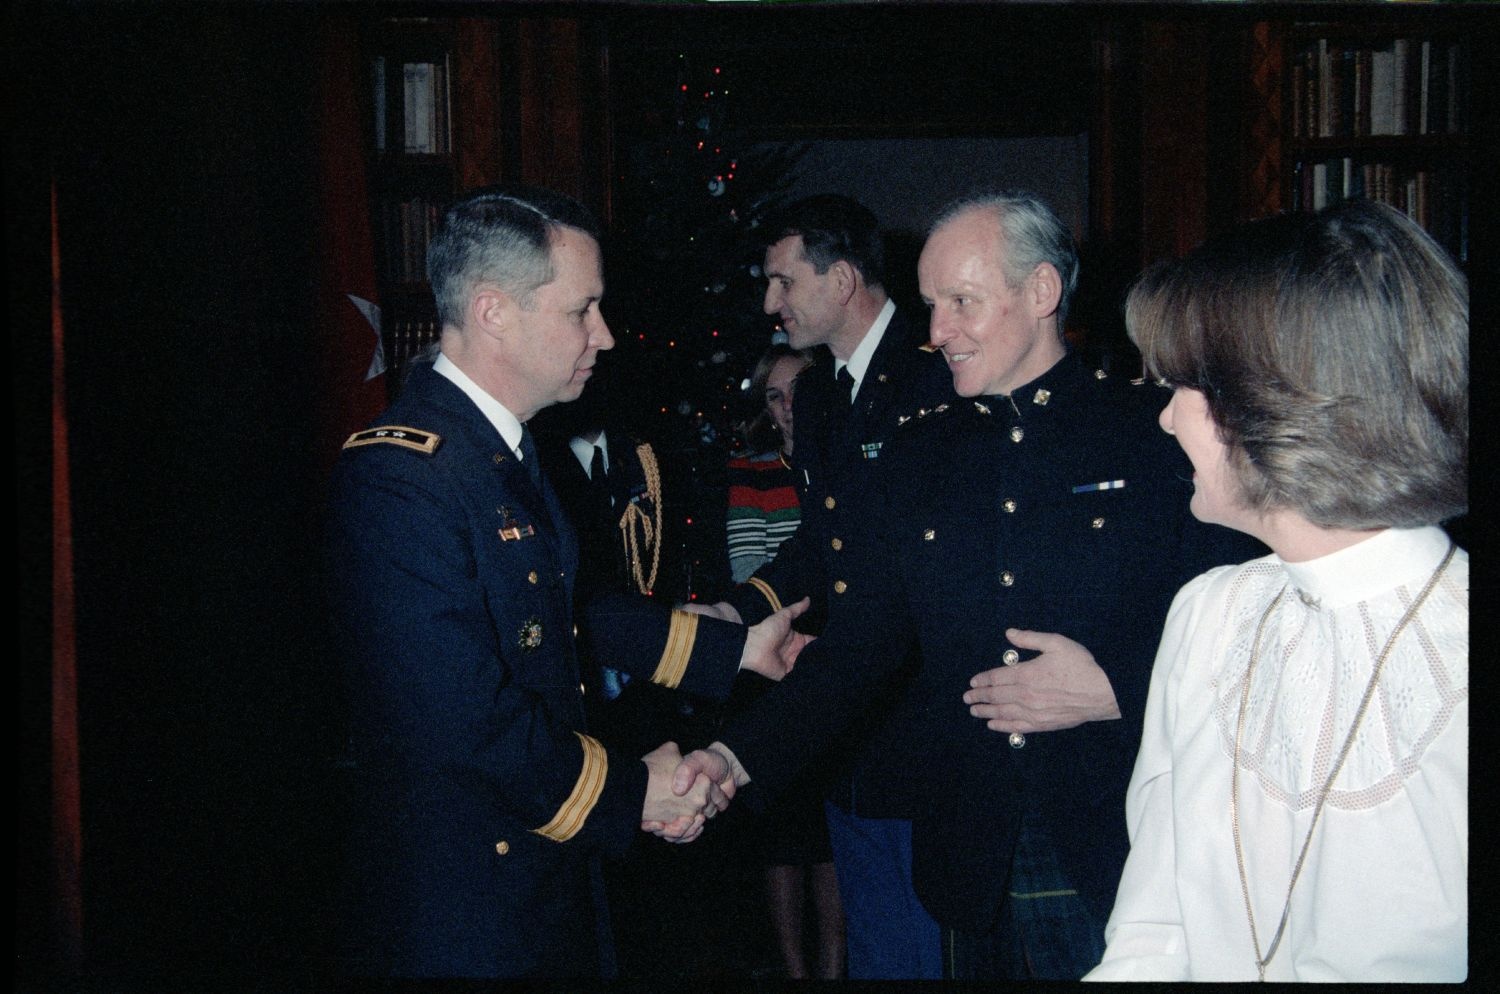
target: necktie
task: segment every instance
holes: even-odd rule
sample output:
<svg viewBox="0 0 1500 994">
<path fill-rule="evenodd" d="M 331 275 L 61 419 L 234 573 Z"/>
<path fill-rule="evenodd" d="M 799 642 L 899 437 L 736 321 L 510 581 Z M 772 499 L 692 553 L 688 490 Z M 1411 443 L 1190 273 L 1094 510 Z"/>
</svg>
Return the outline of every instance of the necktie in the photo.
<svg viewBox="0 0 1500 994">
<path fill-rule="evenodd" d="M 607 507 L 612 506 L 602 446 L 596 444 L 593 448 L 593 452 L 589 472 L 591 484 L 600 502 Z"/>
<path fill-rule="evenodd" d="M 852 403 L 854 380 L 847 366 L 846 366 L 837 373 L 836 380 L 839 387 L 839 394 L 842 398 L 846 407 Z"/>
<path fill-rule="evenodd" d="M 540 463 L 532 435 L 524 425 L 519 449 L 523 465 L 527 470 L 533 483 L 540 493 L 542 489 L 542 480 Z"/>
</svg>

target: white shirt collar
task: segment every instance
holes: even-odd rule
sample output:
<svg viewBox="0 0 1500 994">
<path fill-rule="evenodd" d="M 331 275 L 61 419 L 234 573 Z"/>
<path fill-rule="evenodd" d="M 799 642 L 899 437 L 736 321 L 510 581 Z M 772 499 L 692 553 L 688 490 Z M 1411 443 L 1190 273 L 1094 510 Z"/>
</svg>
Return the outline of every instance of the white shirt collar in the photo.
<svg viewBox="0 0 1500 994">
<path fill-rule="evenodd" d="M 888 298 L 874 322 L 846 363 L 835 358 L 834 369 L 835 377 L 846 365 L 854 381 L 851 391 L 851 400 L 858 393 L 862 380 L 890 322 L 895 312 L 895 302 Z"/>
<path fill-rule="evenodd" d="M 515 415 L 482 389 L 444 354 L 440 353 L 433 365 L 434 371 L 446 377 L 457 386 L 470 398 L 499 433 L 504 441 L 517 455 L 518 460 L 522 458 L 520 454 L 520 446 L 523 430 L 520 422 Z"/>
<path fill-rule="evenodd" d="M 569 443 L 570 449 L 583 467 L 586 475 L 592 476 L 590 472 L 592 463 L 593 450 L 596 445 L 603 450 L 603 461 L 605 472 L 609 472 L 610 464 L 609 451 L 606 432 L 600 431 L 597 442 L 589 442 L 582 436 L 574 436 Z"/>
<path fill-rule="evenodd" d="M 1292 586 L 1307 598 L 1326 607 L 1363 601 L 1402 584 L 1422 586 L 1446 553 L 1450 541 L 1443 529 L 1429 526 L 1412 529 L 1387 529 L 1351 546 L 1313 560 L 1291 563 L 1280 561 Z"/>
</svg>

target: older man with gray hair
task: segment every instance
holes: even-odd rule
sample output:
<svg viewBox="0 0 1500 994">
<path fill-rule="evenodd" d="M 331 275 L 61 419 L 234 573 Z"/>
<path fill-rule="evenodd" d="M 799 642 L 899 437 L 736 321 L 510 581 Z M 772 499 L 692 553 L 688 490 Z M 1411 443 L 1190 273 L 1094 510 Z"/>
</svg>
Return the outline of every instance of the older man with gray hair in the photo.
<svg viewBox="0 0 1500 994">
<path fill-rule="evenodd" d="M 1076 979 L 1101 958 L 1103 927 L 1128 848 L 1122 803 L 1139 739 L 1151 661 L 1176 587 L 1208 566 L 1246 558 L 1227 532 L 1200 525 L 1185 511 L 1191 468 L 1155 427 L 1165 392 L 1088 367 L 1064 345 L 1063 322 L 1079 273 L 1073 241 L 1051 210 L 1033 195 L 1007 193 L 967 199 L 946 209 L 933 226 L 919 261 L 919 289 L 931 309 L 930 341 L 945 357 L 960 401 L 903 412 L 874 495 L 885 515 L 861 515 L 862 530 L 845 536 L 840 608 L 789 678 L 679 768 L 679 789 L 706 772 L 728 793 L 751 782 L 774 792 L 858 713 L 859 703 L 912 644 L 920 647 L 921 668 L 908 687 L 906 754 L 890 756 L 893 777 L 923 771 L 927 790 L 911 808 L 914 891 L 942 929 L 945 977 Z"/>
</svg>

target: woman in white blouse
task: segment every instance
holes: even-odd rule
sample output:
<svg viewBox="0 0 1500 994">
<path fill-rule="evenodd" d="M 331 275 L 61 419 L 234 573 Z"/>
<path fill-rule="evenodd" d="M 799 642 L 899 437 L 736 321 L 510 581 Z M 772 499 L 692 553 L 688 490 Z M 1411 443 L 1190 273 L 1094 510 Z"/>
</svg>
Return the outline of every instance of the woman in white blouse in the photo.
<svg viewBox="0 0 1500 994">
<path fill-rule="evenodd" d="M 1175 388 L 1160 424 L 1182 444 L 1194 467 L 1194 515 L 1256 536 L 1274 551 L 1268 557 L 1211 571 L 1184 586 L 1173 604 L 1154 669 L 1140 750 L 1126 802 L 1132 847 L 1108 925 L 1104 959 L 1086 980 L 1459 981 L 1467 976 L 1468 558 L 1437 525 L 1467 510 L 1468 303 L 1466 278 L 1418 225 L 1384 205 L 1355 200 L 1320 213 L 1258 221 L 1144 275 L 1127 303 L 1127 324 L 1151 371 Z"/>
</svg>

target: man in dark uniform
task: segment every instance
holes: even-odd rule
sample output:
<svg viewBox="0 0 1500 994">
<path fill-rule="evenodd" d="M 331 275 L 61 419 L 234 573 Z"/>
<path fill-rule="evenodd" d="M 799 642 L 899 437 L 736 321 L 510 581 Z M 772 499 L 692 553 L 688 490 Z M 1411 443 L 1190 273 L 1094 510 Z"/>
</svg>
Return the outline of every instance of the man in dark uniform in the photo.
<svg viewBox="0 0 1500 994">
<path fill-rule="evenodd" d="M 641 827 L 689 840 L 715 810 L 712 784 L 699 783 L 679 798 L 670 790 L 677 749 L 669 744 L 643 758 L 611 753 L 587 733 L 573 635 L 577 542 L 539 466 L 525 421 L 546 405 L 579 397 L 599 351 L 614 344 L 597 308 L 603 289 L 595 223 L 578 203 L 544 190 L 476 191 L 449 209 L 429 251 L 429 272 L 443 329 L 436 361 L 416 365 L 399 398 L 377 425 L 350 437 L 336 467 L 331 535 L 335 614 L 346 656 L 356 808 L 351 822 L 345 926 L 354 973 L 405 976 L 557 977 L 609 975 L 613 957 L 600 883 L 598 853 L 623 850 Z M 741 664 L 773 677 L 782 673 L 791 611 L 749 631 L 636 600 L 598 599 L 587 608 L 594 630 L 611 632 L 609 664 L 665 686 L 723 696 Z"/>
<path fill-rule="evenodd" d="M 721 748 L 693 753 L 683 765 L 683 787 L 695 772 L 726 778 L 726 790 L 753 780 L 773 792 L 855 715 L 866 689 L 890 671 L 899 648 L 918 643 L 923 665 L 906 692 L 911 719 L 903 747 L 885 755 L 893 776 L 923 774 L 927 787 L 912 809 L 913 884 L 924 906 L 944 926 L 944 975 L 959 978 L 1078 978 L 1102 954 L 1102 933 L 1128 847 L 1122 803 L 1138 744 L 1150 669 L 1167 609 L 1180 584 L 1210 566 L 1256 555 L 1225 530 L 1200 526 L 1187 511 L 1190 468 L 1156 428 L 1165 394 L 1087 368 L 1064 347 L 1059 331 L 1078 273 L 1072 240 L 1050 209 L 1028 195 L 999 195 L 960 203 L 944 213 L 926 242 L 919 266 L 921 292 L 932 308 L 931 340 L 942 349 L 961 400 L 910 411 L 881 457 L 888 463 L 875 483 L 885 514 L 850 520 L 833 586 L 839 599 L 823 638 L 805 650 L 794 673 L 751 713 L 724 729 Z"/>
<path fill-rule="evenodd" d="M 715 607 L 721 617 L 752 622 L 806 595 L 813 599 L 808 618 L 816 625 L 839 603 L 831 585 L 847 521 L 861 514 L 872 480 L 883 467 L 882 450 L 901 411 L 952 399 L 951 379 L 939 358 L 927 347 L 925 323 L 896 306 L 884 288 L 884 246 L 875 215 L 854 200 L 836 195 L 820 195 L 794 202 L 766 220 L 764 272 L 768 283 L 763 309 L 778 316 L 792 348 L 828 347 L 798 376 L 793 415 L 797 436 L 791 462 L 799 488 L 801 519 L 795 534 L 779 547 L 776 557 Z M 882 685 L 869 687 L 858 723 L 844 734 L 832 766 L 835 776 L 827 808 L 828 828 L 846 921 L 848 975 L 852 979 L 937 979 L 940 975 L 938 927 L 910 891 L 910 823 L 900 818 L 913 785 L 892 775 L 885 754 L 906 735 L 903 716 L 892 711 L 904 674 L 916 669 L 915 654 L 893 649 L 902 663 Z"/>
</svg>

